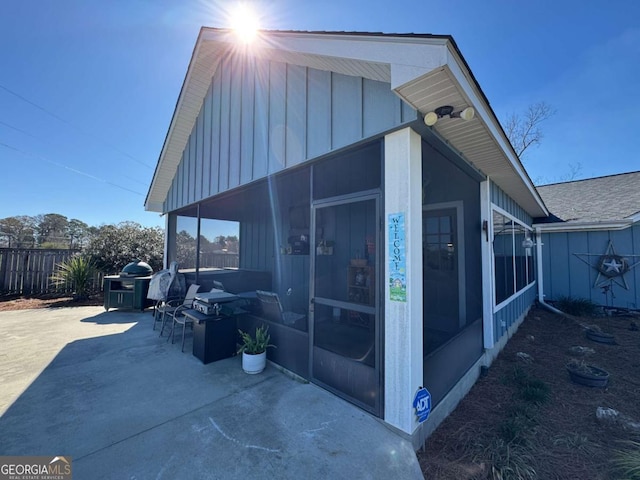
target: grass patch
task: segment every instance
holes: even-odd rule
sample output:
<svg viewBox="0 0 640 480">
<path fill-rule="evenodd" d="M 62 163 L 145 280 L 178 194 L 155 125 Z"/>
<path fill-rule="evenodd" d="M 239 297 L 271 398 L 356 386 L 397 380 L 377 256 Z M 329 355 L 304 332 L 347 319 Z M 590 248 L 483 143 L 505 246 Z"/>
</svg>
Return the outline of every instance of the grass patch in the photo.
<svg viewBox="0 0 640 480">
<path fill-rule="evenodd" d="M 619 473 L 620 477 L 626 480 L 640 480 L 640 441 L 630 441 L 621 442 L 625 449 L 616 450 L 612 463 L 617 472 Z"/>
<path fill-rule="evenodd" d="M 496 438 L 485 445 L 477 444 L 478 454 L 474 460 L 477 464 L 487 461 L 491 464 L 491 478 L 494 480 L 533 480 L 537 478 L 537 474 L 534 466 L 534 459 L 529 450 L 529 449 L 518 444 L 507 442 L 500 438 Z"/>
<path fill-rule="evenodd" d="M 550 389 L 548 385 L 542 381 L 534 378 L 527 384 L 521 387 L 519 391 L 519 395 L 522 400 L 528 403 L 540 406 L 548 402 L 550 394 Z"/>
<path fill-rule="evenodd" d="M 550 396 L 550 388 L 545 382 L 538 378 L 532 376 L 522 367 L 519 366 L 514 368 L 511 374 L 504 381 L 505 384 L 514 386 L 516 391 L 515 394 L 519 399 L 526 403 L 540 406 L 546 403 Z"/>
<path fill-rule="evenodd" d="M 591 455 L 597 447 L 595 445 L 586 435 L 574 432 L 570 433 L 567 433 L 555 436 L 552 440 L 552 444 L 557 447 L 561 447 L 566 450 L 578 454 L 582 454 Z"/>
<path fill-rule="evenodd" d="M 521 366 L 517 366 L 502 378 L 502 383 L 513 389 L 512 402 L 504 411 L 505 416 L 499 424 L 497 430 L 497 435 L 484 437 L 476 442 L 474 460 L 482 459 L 491 465 L 491 478 L 498 480 L 521 479 L 532 479 L 537 478 L 534 454 L 537 444 L 535 437 L 540 416 L 540 408 L 550 399 L 550 387 L 542 380 L 533 376 Z"/>
</svg>

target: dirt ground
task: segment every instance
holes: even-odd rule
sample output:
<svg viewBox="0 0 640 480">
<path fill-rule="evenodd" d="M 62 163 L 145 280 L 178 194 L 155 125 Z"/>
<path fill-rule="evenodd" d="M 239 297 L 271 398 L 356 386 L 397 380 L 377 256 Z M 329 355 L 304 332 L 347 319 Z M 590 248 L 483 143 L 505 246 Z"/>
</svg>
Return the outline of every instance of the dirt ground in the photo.
<svg viewBox="0 0 640 480">
<path fill-rule="evenodd" d="M 629 478 L 621 475 L 611 461 L 621 449 L 628 448 L 622 441 L 638 439 L 640 430 L 622 426 L 622 422 L 607 425 L 596 418 L 597 407 L 613 408 L 632 421 L 640 422 L 640 317 L 636 315 L 619 315 L 590 318 L 566 318 L 541 309 L 533 309 L 485 375 L 477 383 L 454 411 L 427 441 L 418 455 L 425 478 L 430 480 L 499 479 L 529 479 L 596 480 Z M 573 357 L 608 371 L 610 375 L 608 387 L 604 388 L 585 387 L 571 382 L 565 366 Z M 584 326 L 595 325 L 615 336 L 616 345 L 596 343 L 586 338 Z M 593 353 L 581 355 L 569 350 L 573 345 L 593 348 Z M 518 352 L 529 354 L 532 359 L 522 359 Z"/>
<path fill-rule="evenodd" d="M 102 293 L 91 295 L 88 300 L 76 301 L 70 296 L 48 295 L 41 295 L 33 297 L 9 296 L 0 296 L 0 311 L 6 311 L 32 309 L 45 308 L 71 307 L 84 306 L 100 306 L 104 304 Z"/>
</svg>

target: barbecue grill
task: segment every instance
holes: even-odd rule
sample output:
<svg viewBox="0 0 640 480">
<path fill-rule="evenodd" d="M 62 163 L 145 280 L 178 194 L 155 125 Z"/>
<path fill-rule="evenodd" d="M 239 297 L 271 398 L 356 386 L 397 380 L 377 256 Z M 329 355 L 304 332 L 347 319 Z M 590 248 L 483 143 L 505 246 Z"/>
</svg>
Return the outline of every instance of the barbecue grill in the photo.
<svg viewBox="0 0 640 480">
<path fill-rule="evenodd" d="M 145 262 L 136 259 L 125 266 L 120 273 L 120 277 L 138 277 L 149 276 L 153 274 L 153 270 L 151 266 Z"/>
<path fill-rule="evenodd" d="M 125 266 L 122 270 L 119 275 L 104 276 L 104 306 L 107 311 L 111 308 L 124 308 L 144 310 L 145 307 L 152 305 L 152 302 L 146 298 L 153 269 L 146 263 L 136 259 Z"/>
</svg>

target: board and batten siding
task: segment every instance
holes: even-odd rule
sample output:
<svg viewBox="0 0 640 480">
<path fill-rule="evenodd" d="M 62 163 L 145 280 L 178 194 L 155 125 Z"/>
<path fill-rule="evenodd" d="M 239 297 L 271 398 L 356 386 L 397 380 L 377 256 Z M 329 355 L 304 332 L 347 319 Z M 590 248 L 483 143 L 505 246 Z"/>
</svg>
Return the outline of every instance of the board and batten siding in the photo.
<svg viewBox="0 0 640 480">
<path fill-rule="evenodd" d="M 492 203 L 501 208 L 528 226 L 532 226 L 532 217 L 515 201 L 493 182 L 491 182 L 491 203 Z"/>
<path fill-rule="evenodd" d="M 640 262 L 640 225 L 636 225 L 620 230 L 542 233 L 542 244 L 543 285 L 545 300 L 553 301 L 563 296 L 587 299 L 596 304 L 635 309 L 640 308 L 640 264 L 624 274 L 624 281 L 619 277 L 615 278 L 620 284 L 613 282 L 613 297 L 604 295 L 602 287 L 594 287 L 598 273 L 595 267 L 601 255 L 605 254 L 610 240 L 616 254 L 627 258 L 630 265 Z M 623 287 L 625 280 L 628 290 Z M 602 275 L 599 280 L 605 280 Z"/>
<path fill-rule="evenodd" d="M 356 143 L 382 134 L 416 120 L 418 113 L 393 93 L 387 83 L 271 61 L 251 59 L 226 59 L 221 61 L 206 95 L 164 203 L 164 212 L 172 211 Z"/>
</svg>

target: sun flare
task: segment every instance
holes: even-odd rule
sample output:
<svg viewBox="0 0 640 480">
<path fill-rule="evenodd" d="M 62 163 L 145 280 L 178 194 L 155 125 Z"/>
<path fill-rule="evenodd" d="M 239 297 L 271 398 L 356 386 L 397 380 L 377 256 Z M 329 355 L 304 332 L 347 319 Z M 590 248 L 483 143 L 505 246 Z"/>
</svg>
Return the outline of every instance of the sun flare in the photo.
<svg viewBox="0 0 640 480">
<path fill-rule="evenodd" d="M 257 35 L 259 28 L 259 21 L 258 16 L 254 10 L 249 5 L 240 3 L 230 14 L 230 24 L 232 29 L 243 43 L 251 43 Z"/>
</svg>

